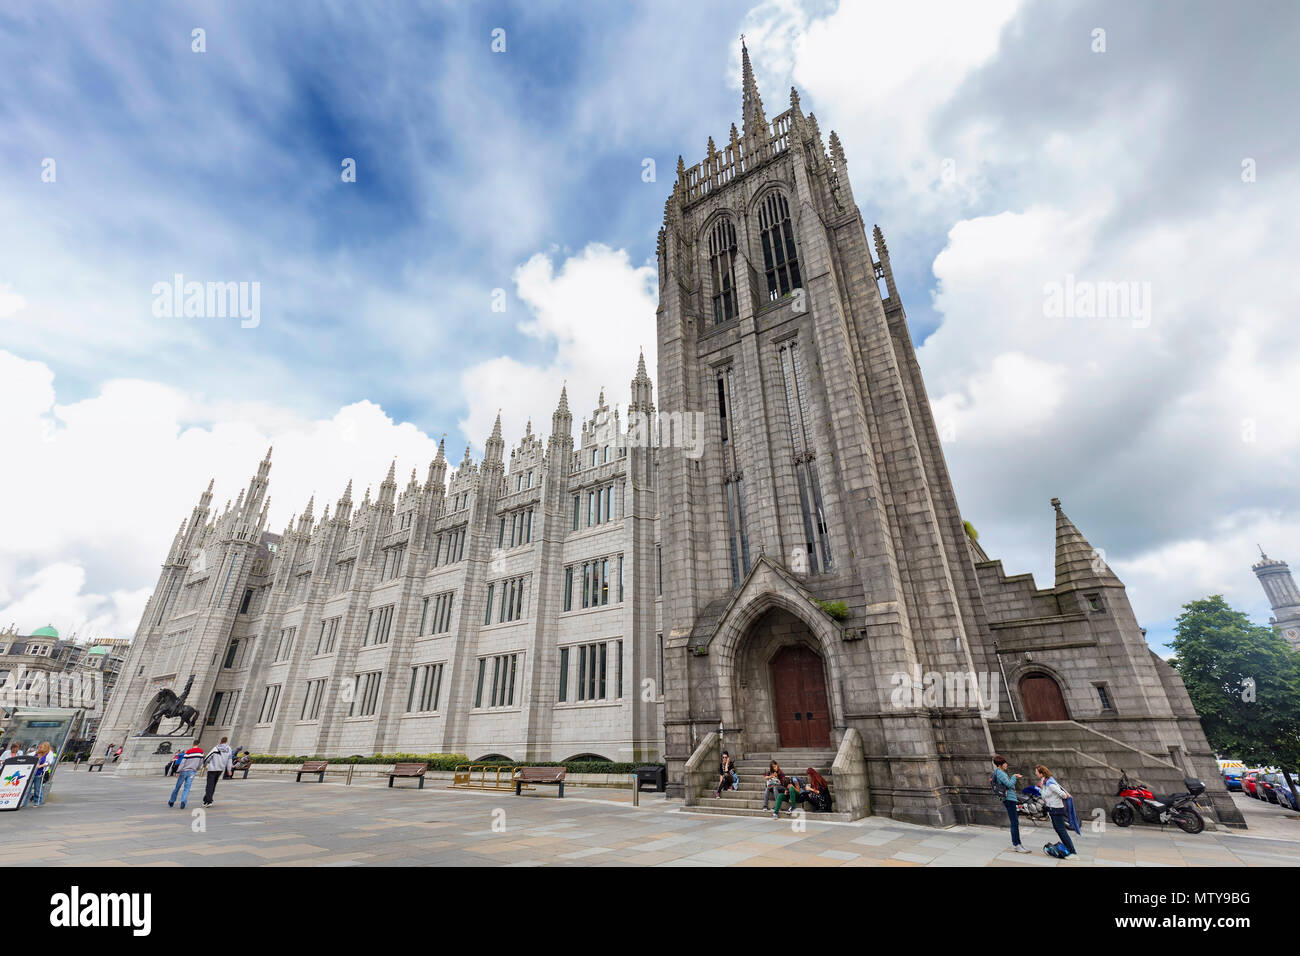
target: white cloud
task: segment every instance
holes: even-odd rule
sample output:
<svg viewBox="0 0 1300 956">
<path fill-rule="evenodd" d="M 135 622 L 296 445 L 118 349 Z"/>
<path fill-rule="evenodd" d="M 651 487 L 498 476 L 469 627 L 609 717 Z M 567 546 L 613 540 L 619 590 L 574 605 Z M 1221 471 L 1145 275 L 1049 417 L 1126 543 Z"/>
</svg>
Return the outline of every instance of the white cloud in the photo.
<svg viewBox="0 0 1300 956">
<path fill-rule="evenodd" d="M 527 418 L 532 417 L 535 433 L 550 434 L 550 415 L 558 401 L 561 384 L 566 383 L 576 429 L 595 406 L 599 391 L 604 387 L 607 403 L 627 406 L 639 349 L 643 349 L 651 377 L 655 378 L 656 358 L 655 312 L 657 303 L 656 269 L 651 265 L 633 266 L 626 251 L 591 243 L 579 254 L 566 258 L 558 270 L 551 255 L 536 254 L 516 270 L 513 276 L 518 297 L 529 308 L 529 317 L 518 324 L 519 333 L 548 351 L 546 359 L 528 362 L 504 355 L 475 365 L 461 375 L 470 410 L 460 424 L 466 438 L 481 448 L 500 408 L 507 449 L 522 435 Z"/>
<path fill-rule="evenodd" d="M 1263 619 L 1268 610 L 1250 569 L 1257 541 L 1300 565 L 1300 409 L 1293 380 L 1300 365 L 1300 333 L 1289 308 L 1300 292 L 1300 229 L 1288 210 L 1300 199 L 1300 172 L 1292 160 L 1275 160 L 1264 188 L 1239 180 L 1240 156 L 1254 156 L 1277 123 L 1263 104 L 1254 114 L 1229 105 L 1205 107 L 1200 73 L 1173 57 L 1151 64 L 1092 57 L 1078 11 L 1045 5 L 841 4 L 831 10 L 792 0 L 769 0 L 753 10 L 745 27 L 764 93 L 792 78 L 826 134 L 834 127 L 844 143 L 856 197 L 885 226 L 895 271 L 917 272 L 916 249 L 937 233 L 947 242 L 933 259 L 933 302 L 903 300 L 915 314 L 930 305 L 941 322 L 917 351 L 939 426 L 950 433 L 944 449 L 964 513 L 980 528 L 982 544 L 1012 572 L 1030 570 L 1043 588 L 1053 583 L 1049 498 L 1055 496 L 1125 580 L 1140 621 L 1167 624 L 1184 601 L 1218 591 Z M 1151 291 L 1149 322 L 1143 316 L 1052 318 L 1044 308 L 1048 283 L 1126 282 Z M 1163 22 L 1134 13 L 1113 24 L 1127 42 L 1150 50 Z M 956 163 L 956 183 L 940 182 L 939 163 L 950 156 Z M 1061 75 L 1088 77 L 1086 100 Z"/>
<path fill-rule="evenodd" d="M 25 298 L 13 290 L 12 284 L 3 282 L 0 286 L 0 319 L 10 318 L 26 308 L 27 303 Z"/>
<path fill-rule="evenodd" d="M 422 481 L 437 442 L 410 423 L 396 423 L 378 406 L 365 400 L 339 408 L 330 418 L 306 419 L 273 405 L 206 403 L 168 386 L 137 380 L 110 380 L 95 396 L 65 405 L 57 404 L 53 373 L 47 366 L 0 351 L 0 447 L 5 447 L 10 466 L 0 471 L 0 582 L 0 620 L 26 631 L 52 621 L 60 630 L 98 631 L 91 636 L 121 636 L 133 633 L 141 606 L 179 523 L 187 517 L 210 478 L 215 478 L 214 508 L 218 511 L 244 487 L 269 445 L 275 445 L 271 482 L 271 530 L 278 531 L 315 496 L 315 516 L 337 501 L 349 479 L 355 479 L 354 500 L 359 501 L 368 485 L 378 486 L 396 456 L 399 491 L 414 468 Z"/>
</svg>

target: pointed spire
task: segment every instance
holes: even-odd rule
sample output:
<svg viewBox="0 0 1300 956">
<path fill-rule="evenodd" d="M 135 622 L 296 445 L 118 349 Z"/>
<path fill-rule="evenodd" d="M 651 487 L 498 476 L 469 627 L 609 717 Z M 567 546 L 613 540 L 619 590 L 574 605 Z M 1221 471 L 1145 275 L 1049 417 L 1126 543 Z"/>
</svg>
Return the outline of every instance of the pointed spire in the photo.
<svg viewBox="0 0 1300 956">
<path fill-rule="evenodd" d="M 552 427 L 550 439 L 552 443 L 558 441 L 572 441 L 572 428 L 573 418 L 569 408 L 567 396 L 567 385 L 562 385 L 561 396 L 552 417 Z"/>
<path fill-rule="evenodd" d="M 742 87 L 743 91 L 742 110 L 743 131 L 746 136 L 757 135 L 766 132 L 767 124 L 760 95 L 758 91 L 749 55 L 742 36 Z"/>
<path fill-rule="evenodd" d="M 837 173 L 843 173 L 846 166 L 846 159 L 841 142 L 836 131 L 832 130 L 829 137 L 830 154 Z"/>
<path fill-rule="evenodd" d="M 792 86 L 790 92 L 790 104 L 792 109 L 798 114 L 801 110 L 801 106 L 799 94 L 794 86 Z"/>
<path fill-rule="evenodd" d="M 636 372 L 631 384 L 631 401 L 629 405 L 629 426 L 635 425 L 631 416 L 637 413 L 648 415 L 652 414 L 654 410 L 653 401 L 653 387 L 647 371 L 643 349 L 639 356 Z"/>
<path fill-rule="evenodd" d="M 500 410 L 498 412 L 491 435 L 485 443 L 485 462 L 498 463 L 503 461 L 504 445 Z"/>
<path fill-rule="evenodd" d="M 1093 547 L 1064 513 L 1060 499 L 1054 497 L 1051 502 L 1056 514 L 1055 579 L 1055 590 L 1060 591 L 1100 585 L 1117 585 L 1121 583 L 1104 561 L 1104 554 Z"/>
<path fill-rule="evenodd" d="M 888 249 L 882 231 L 876 224 L 873 228 L 873 240 L 879 267 L 878 274 L 885 280 L 888 299 L 895 304 L 898 300 L 898 295 L 890 262 Z"/>
</svg>

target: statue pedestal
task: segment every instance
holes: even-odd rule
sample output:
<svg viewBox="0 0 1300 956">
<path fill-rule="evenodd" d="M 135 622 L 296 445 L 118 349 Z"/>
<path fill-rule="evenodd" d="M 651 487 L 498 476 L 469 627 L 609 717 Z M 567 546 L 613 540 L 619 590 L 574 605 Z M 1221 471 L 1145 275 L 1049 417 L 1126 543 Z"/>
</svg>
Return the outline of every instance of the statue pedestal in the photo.
<svg viewBox="0 0 1300 956">
<path fill-rule="evenodd" d="M 194 735 L 185 735 L 165 736 L 129 737 L 123 745 L 123 752 L 117 763 L 106 765 L 106 769 L 123 776 L 155 776 L 162 779 L 165 765 L 173 758 L 177 752 L 186 750 L 193 746 L 196 739 Z M 171 754 L 160 754 L 154 753 L 163 741 L 171 744 Z"/>
</svg>

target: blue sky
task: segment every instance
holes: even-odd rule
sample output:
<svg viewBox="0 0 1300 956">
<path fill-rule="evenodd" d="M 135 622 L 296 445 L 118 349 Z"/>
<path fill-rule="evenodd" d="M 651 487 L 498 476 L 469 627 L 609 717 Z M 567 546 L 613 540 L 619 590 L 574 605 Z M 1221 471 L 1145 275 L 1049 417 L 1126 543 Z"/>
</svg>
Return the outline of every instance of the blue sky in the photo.
<svg viewBox="0 0 1300 956">
<path fill-rule="evenodd" d="M 0 477 L 0 505 L 13 532 L 0 549 L 0 623 L 129 632 L 175 526 L 213 474 L 219 498 L 234 497 L 268 442 L 276 442 L 272 516 L 279 527 L 313 495 L 333 501 L 348 478 L 377 484 L 395 454 L 403 474 L 423 467 L 444 432 L 452 461 L 483 440 L 499 408 L 513 442 L 528 418 L 544 433 L 562 380 L 580 420 L 601 387 L 624 404 L 640 346 L 654 369 L 654 243 L 679 153 L 690 166 L 739 119 L 739 33 L 746 34 L 769 117 L 786 108 L 792 82 L 824 132 L 839 131 L 864 220 L 884 227 L 961 505 L 991 552 L 1050 586 L 1053 495 L 1128 583 L 1138 613 L 1159 646 L 1182 602 L 1218 590 L 1262 619 L 1267 609 L 1249 570 L 1257 539 L 1274 555 L 1300 564 L 1300 424 L 1293 383 L 1300 339 L 1291 316 L 1297 281 L 1296 12 L 1284 3 L 1250 3 L 1248 15 L 1204 5 L 996 1 L 981 5 L 763 1 L 744 3 L 197 3 L 159 6 L 145 19 L 131 4 L 6 3 L 0 14 L 0 368 L 9 415 L 0 439 L 26 467 Z M 1156 307 L 1150 322 L 1045 320 L 1043 287 L 1066 276 L 1150 283 Z M 261 323 L 155 317 L 152 286 L 178 273 L 191 280 L 259 282 Z M 341 161 L 356 160 L 356 183 L 340 180 Z M 44 160 L 55 160 L 56 181 L 41 181 Z M 205 53 L 192 50 L 194 28 L 204 29 Z"/>
</svg>

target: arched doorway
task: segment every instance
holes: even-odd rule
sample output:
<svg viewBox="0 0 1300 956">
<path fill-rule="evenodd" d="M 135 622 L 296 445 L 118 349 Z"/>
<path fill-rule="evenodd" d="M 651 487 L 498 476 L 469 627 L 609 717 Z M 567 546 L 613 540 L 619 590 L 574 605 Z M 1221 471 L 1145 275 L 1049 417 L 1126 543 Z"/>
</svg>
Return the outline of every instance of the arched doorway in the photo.
<svg viewBox="0 0 1300 956">
<path fill-rule="evenodd" d="M 1025 711 L 1025 719 L 1029 721 L 1057 721 L 1069 719 L 1061 689 L 1056 680 L 1047 674 L 1039 672 L 1024 675 L 1019 682 L 1020 697 Z"/>
<path fill-rule="evenodd" d="M 773 658 L 770 665 L 777 730 L 782 748 L 829 748 L 831 724 L 822 659 L 807 646 L 800 644 L 783 648 Z"/>
</svg>

